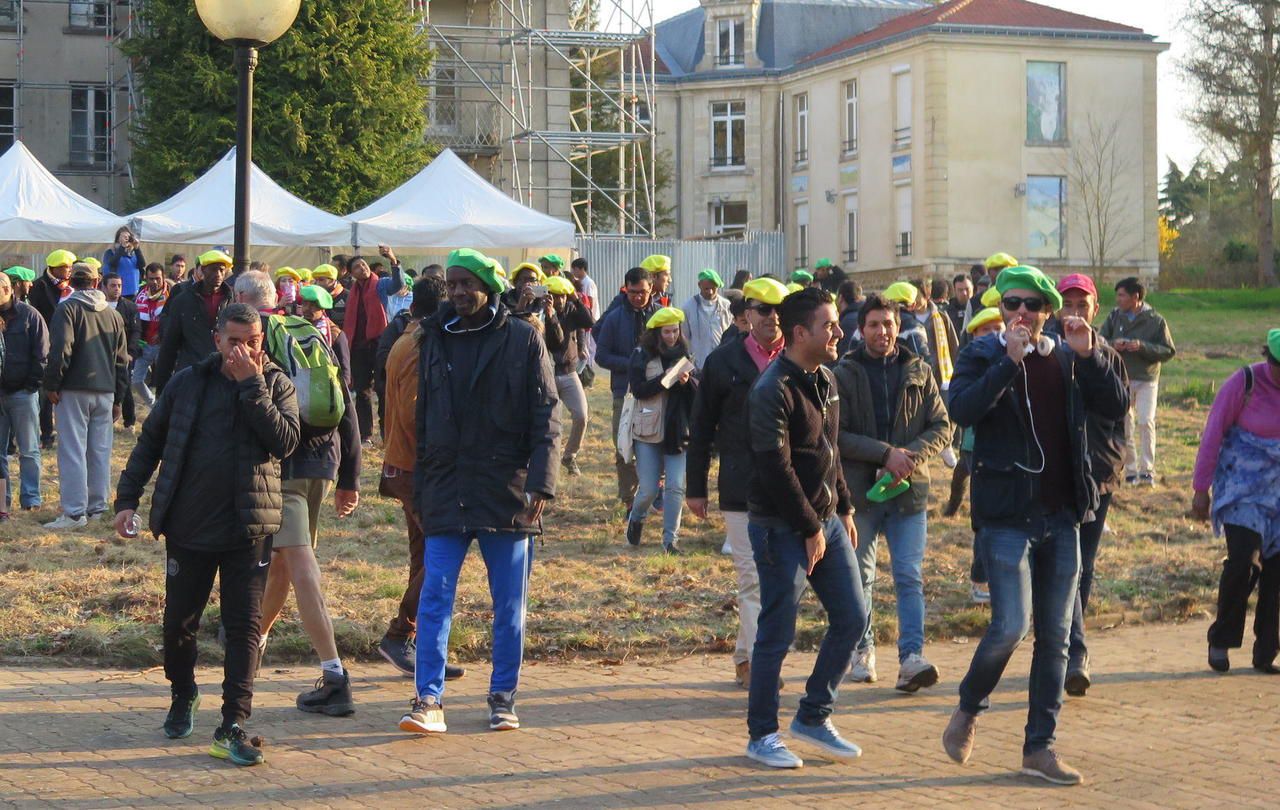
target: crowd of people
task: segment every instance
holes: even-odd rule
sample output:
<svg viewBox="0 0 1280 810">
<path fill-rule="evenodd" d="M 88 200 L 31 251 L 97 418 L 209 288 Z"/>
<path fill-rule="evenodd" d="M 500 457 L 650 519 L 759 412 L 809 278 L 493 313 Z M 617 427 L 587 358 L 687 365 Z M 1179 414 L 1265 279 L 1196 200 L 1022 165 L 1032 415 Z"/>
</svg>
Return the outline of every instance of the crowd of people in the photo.
<svg viewBox="0 0 1280 810">
<path fill-rule="evenodd" d="M 748 692 L 748 757 L 775 768 L 803 765 L 779 734 L 780 668 L 794 640 L 800 599 L 811 587 L 828 625 L 789 736 L 840 758 L 862 753 L 831 721 L 839 686 L 878 681 L 872 601 L 880 539 L 887 547 L 897 615 L 897 690 L 911 694 L 943 680 L 926 655 L 924 571 L 933 460 L 950 472 L 943 514 L 956 514 L 968 489 L 974 533 L 970 593 L 993 617 L 959 686 L 959 703 L 941 737 L 955 762 L 968 762 L 980 718 L 1017 645 L 1035 627 L 1022 770 L 1056 784 L 1078 784 L 1083 778 L 1053 748 L 1064 693 L 1083 697 L 1093 683 L 1084 620 L 1110 500 L 1124 486 L 1155 486 L 1155 415 L 1160 367 L 1176 353 L 1169 329 L 1135 277 L 1116 283 L 1116 309 L 1095 329 L 1100 303 L 1094 278 L 1077 273 L 1055 280 L 1003 252 L 951 279 L 893 283 L 868 294 L 828 259 L 782 278 L 739 271 L 728 287 L 714 268 L 696 272 L 697 292 L 681 305 L 671 301 L 671 259 L 654 254 L 626 272 L 622 289 L 604 302 L 583 257 L 568 265 L 555 253 L 510 268 L 476 250 L 461 249 L 414 274 L 384 245 L 377 260 L 344 255 L 313 268 L 236 267 L 221 249 L 147 265 L 134 235 L 123 229 L 100 263 L 56 249 L 41 274 L 15 266 L 0 273 L 0 485 L 8 484 L 9 454 L 19 456 L 17 502 L 22 510 L 42 507 L 41 453 L 56 446 L 61 505 L 48 530 L 75 530 L 106 514 L 123 537 L 140 534 L 143 491 L 152 486 L 147 527 L 165 542 L 164 669 L 173 694 L 163 732 L 175 740 L 192 735 L 198 703 L 196 636 L 216 577 L 220 580 L 220 638 L 226 649 L 221 715 L 210 754 L 245 766 L 263 762 L 262 745 L 247 733 L 256 670 L 291 590 L 321 669 L 314 687 L 297 697 L 298 710 L 341 717 L 355 711 L 350 674 L 338 653 L 315 552 L 329 497 L 340 520 L 359 508 L 362 454 L 380 434 L 384 456 L 377 491 L 403 506 L 408 557 L 406 587 L 377 651 L 415 685 L 399 729 L 422 734 L 445 733 L 444 684 L 465 674 L 447 658 L 459 572 L 474 540 L 486 566 L 493 608 L 493 667 L 488 689 L 490 728 L 514 729 L 534 544 L 561 477 L 578 475 L 596 367 L 609 371 L 617 490 L 630 546 L 643 545 L 645 522 L 660 514 L 662 549 L 679 555 L 683 510 L 708 518 L 712 469 L 737 583 L 738 628 L 733 679 Z M 1226 672 L 1230 649 L 1241 646 L 1248 598 L 1258 588 L 1253 667 L 1275 674 L 1280 627 L 1280 333 L 1268 334 L 1262 362 L 1242 368 L 1222 388 L 1209 415 L 1195 470 L 1193 511 L 1227 536 L 1217 618 L 1209 632 L 1209 666 Z M 113 422 L 129 426 L 146 414 L 109 504 Z M 3 489 L 0 520 L 8 519 L 13 496 Z"/>
</svg>

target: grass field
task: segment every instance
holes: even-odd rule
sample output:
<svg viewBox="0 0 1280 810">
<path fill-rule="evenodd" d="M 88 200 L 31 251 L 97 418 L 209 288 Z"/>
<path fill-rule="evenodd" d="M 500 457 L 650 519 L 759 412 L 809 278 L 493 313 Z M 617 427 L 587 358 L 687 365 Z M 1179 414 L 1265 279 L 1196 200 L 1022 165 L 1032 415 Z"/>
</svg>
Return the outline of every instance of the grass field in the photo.
<svg viewBox="0 0 1280 810">
<path fill-rule="evenodd" d="M 678 558 L 662 555 L 655 538 L 636 551 L 623 540 L 624 516 L 615 499 L 606 374 L 590 394 L 593 416 L 582 458 L 585 475 L 567 480 L 547 518 L 548 534 L 538 546 L 529 606 L 528 651 L 531 659 L 587 657 L 610 660 L 732 650 L 736 628 L 734 575 L 729 559 L 719 553 L 724 527 L 715 513 L 706 523 L 686 514 L 682 543 L 689 553 Z M 1161 484 L 1153 489 L 1126 489 L 1117 496 L 1098 560 L 1091 624 L 1180 618 L 1211 608 L 1222 545 L 1204 527 L 1186 518 L 1191 470 L 1206 407 L 1221 380 L 1239 365 L 1256 360 L 1266 327 L 1280 325 L 1280 295 L 1273 291 L 1173 291 L 1153 296 L 1153 304 L 1168 316 L 1180 353 L 1164 370 L 1158 460 Z M 55 656 L 64 661 L 140 667 L 160 662 L 160 623 L 163 606 L 163 547 L 148 535 L 128 542 L 115 537 L 105 521 L 73 534 L 53 534 L 39 526 L 56 515 L 57 481 L 53 453 L 45 454 L 45 508 L 0 525 L 0 657 Z M 352 518 L 338 522 L 327 507 L 318 551 L 341 652 L 346 658 L 368 658 L 394 612 L 406 579 L 407 549 L 399 505 L 375 495 L 380 452 L 366 454 L 362 505 Z M 941 519 L 932 508 L 925 581 L 930 641 L 981 634 L 989 616 L 987 609 L 969 604 L 967 579 L 972 536 L 965 517 Z M 488 593 L 478 553 L 465 565 L 452 641 L 453 655 L 464 663 L 488 656 Z M 313 661 L 313 651 L 291 608 L 273 634 L 266 661 Z M 886 642 L 896 635 L 892 591 L 884 546 L 875 603 L 877 635 Z M 821 638 L 822 626 L 817 605 L 808 599 L 796 644 L 805 649 Z M 216 594 L 200 634 L 206 660 L 218 660 Z M 116 470 L 133 444 L 128 433 L 117 433 Z M 936 464 L 935 481 L 945 475 Z"/>
</svg>

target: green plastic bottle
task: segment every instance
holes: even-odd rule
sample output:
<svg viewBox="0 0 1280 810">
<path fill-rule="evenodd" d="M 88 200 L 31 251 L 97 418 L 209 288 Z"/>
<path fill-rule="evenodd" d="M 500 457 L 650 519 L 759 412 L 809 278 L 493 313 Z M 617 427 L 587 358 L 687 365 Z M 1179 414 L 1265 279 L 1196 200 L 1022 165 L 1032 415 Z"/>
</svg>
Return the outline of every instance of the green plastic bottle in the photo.
<svg viewBox="0 0 1280 810">
<path fill-rule="evenodd" d="M 910 483 L 908 479 L 904 479 L 895 486 L 891 486 L 894 476 L 890 473 L 885 473 L 872 487 L 867 493 L 867 499 L 875 503 L 884 503 L 900 495 L 910 489 Z"/>
</svg>

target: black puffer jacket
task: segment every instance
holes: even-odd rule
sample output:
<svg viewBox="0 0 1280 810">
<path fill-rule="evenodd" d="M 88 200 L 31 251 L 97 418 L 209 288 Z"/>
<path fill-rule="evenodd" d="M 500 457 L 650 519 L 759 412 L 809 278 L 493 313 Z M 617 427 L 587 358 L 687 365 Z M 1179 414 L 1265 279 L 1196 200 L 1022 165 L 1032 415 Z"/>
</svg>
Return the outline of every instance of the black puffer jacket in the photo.
<svg viewBox="0 0 1280 810">
<path fill-rule="evenodd" d="M 1015 402 L 1014 381 L 1023 370 L 1008 357 L 999 335 L 989 335 L 971 342 L 959 355 L 950 389 L 949 411 L 955 424 L 975 430 L 971 495 L 972 523 L 975 529 L 988 525 L 1025 525 L 1039 515 L 1041 476 L 1028 471 L 1042 464 L 1023 409 Z M 1058 359 L 1067 387 L 1068 430 L 1072 449 L 1071 468 L 1074 481 L 1075 519 L 1081 523 L 1097 505 L 1098 488 L 1092 474 L 1086 424 L 1090 413 L 1109 420 L 1122 420 L 1130 405 L 1127 385 L 1099 344 L 1087 357 L 1078 357 L 1068 346 L 1058 341 L 1053 355 Z"/>
<path fill-rule="evenodd" d="M 200 294 L 198 285 L 189 285 L 179 293 L 175 291 L 162 313 L 162 337 L 153 374 L 153 379 L 157 392 L 162 391 L 169 380 L 176 372 L 201 362 L 215 351 L 213 334 L 216 323 L 209 318 L 204 295 Z M 235 300 L 231 286 L 224 281 L 222 288 L 223 298 L 219 306 L 219 312 Z"/>
<path fill-rule="evenodd" d="M 749 394 L 749 438 L 754 461 L 749 498 L 749 512 L 753 519 L 780 521 L 804 538 L 816 534 L 831 516 L 852 514 L 853 508 L 838 456 L 839 399 L 832 371 L 823 366 L 809 374 L 783 354 L 774 360 L 757 379 Z"/>
<path fill-rule="evenodd" d="M 759 375 L 756 365 L 748 353 L 744 339 L 735 339 L 721 344 L 705 361 L 693 412 L 687 463 L 687 495 L 691 498 L 708 498 L 708 479 L 713 447 L 719 455 L 718 494 L 720 511 L 745 512 L 748 507 L 748 489 L 753 462 L 748 436 L 747 401 L 749 391 Z"/>
<path fill-rule="evenodd" d="M 10 310 L 0 314 L 0 331 L 3 331 L 6 346 L 3 371 L 0 375 L 0 392 L 8 394 L 20 391 L 37 391 L 41 385 L 46 367 L 50 345 L 49 333 L 45 320 L 34 308 L 25 303 L 14 300 Z"/>
<path fill-rule="evenodd" d="M 416 409 L 417 461 L 415 468 L 415 501 L 423 528 L 428 535 L 485 532 L 541 533 L 541 527 L 515 523 L 526 507 L 526 493 L 555 497 L 560 426 L 556 413 L 558 399 L 551 360 L 541 337 L 530 324 L 510 316 L 500 303 L 491 322 L 478 332 L 482 342 L 473 368 L 451 370 L 444 343 L 452 338 L 444 330 L 457 316 L 450 304 L 422 323 L 423 339 L 419 363 L 419 389 Z M 466 402 L 453 403 L 452 374 L 470 374 L 470 393 Z"/>
<path fill-rule="evenodd" d="M 281 460 L 293 453 L 300 442 L 301 426 L 294 387 L 281 369 L 268 361 L 263 375 L 238 383 L 238 428 L 230 439 L 236 442 L 235 509 L 246 545 L 279 531 L 282 517 Z M 222 374 L 222 355 L 216 354 L 176 374 L 162 393 L 144 423 L 137 442 L 120 477 L 114 510 L 137 509 L 144 488 L 159 464 L 149 519 L 150 530 L 159 537 L 189 454 L 188 439 L 198 418 L 206 386 L 213 375 Z"/>
</svg>

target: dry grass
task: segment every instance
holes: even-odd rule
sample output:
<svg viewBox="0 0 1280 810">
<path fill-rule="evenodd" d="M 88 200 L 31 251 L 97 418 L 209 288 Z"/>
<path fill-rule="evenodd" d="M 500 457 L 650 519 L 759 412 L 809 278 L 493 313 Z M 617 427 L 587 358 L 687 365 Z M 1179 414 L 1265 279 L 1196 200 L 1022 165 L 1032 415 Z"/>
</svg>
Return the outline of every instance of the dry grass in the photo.
<svg viewBox="0 0 1280 810">
<path fill-rule="evenodd" d="M 655 526 L 649 527 L 650 542 L 636 551 L 623 541 L 624 517 L 616 500 L 608 432 L 609 406 L 607 379 L 601 379 L 590 397 L 594 411 L 582 459 L 584 476 L 567 480 L 547 519 L 548 534 L 538 548 L 529 604 L 528 652 L 531 658 L 596 657 L 610 659 L 732 649 L 736 629 L 734 573 L 728 557 L 719 553 L 724 527 L 716 514 L 706 523 L 686 515 L 682 543 L 689 553 L 678 558 L 661 555 Z M 160 662 L 160 625 L 163 607 L 163 552 L 155 539 L 119 540 L 104 521 L 78 533 L 55 535 L 39 525 L 55 516 L 57 497 L 56 463 L 48 452 L 45 467 L 45 510 L 19 514 L 0 529 L 0 655 L 7 657 L 47 656 L 125 666 L 147 666 Z M 1160 413 L 1159 462 L 1163 483 L 1154 489 L 1127 489 L 1118 495 L 1098 560 L 1093 612 L 1101 623 L 1185 617 L 1210 605 L 1222 545 L 1185 516 L 1192 464 L 1206 405 L 1194 398 L 1165 404 Z M 318 551 L 342 655 L 368 658 L 395 612 L 406 577 L 407 549 L 399 505 L 375 495 L 380 452 L 366 455 L 362 505 L 353 518 L 338 522 L 327 508 Z M 968 572 L 972 535 L 965 518 L 940 519 L 934 506 L 925 574 L 930 639 L 979 634 L 986 625 L 988 611 L 968 604 Z M 462 661 L 482 660 L 488 652 L 488 597 L 482 562 L 475 553 L 464 567 L 452 640 L 453 654 Z M 274 633 L 267 661 L 312 660 L 314 653 L 290 606 Z M 892 640 L 896 630 L 886 551 L 881 544 L 881 578 L 876 593 L 877 635 Z M 820 639 L 822 624 L 814 600 L 807 599 L 797 643 L 804 648 Z M 201 634 L 211 661 L 215 657 L 216 593 Z M 116 469 L 132 443 L 127 433 L 117 433 Z M 1183 351 L 1188 360 L 1204 354 L 1188 344 Z M 935 481 L 946 472 L 935 464 Z"/>
</svg>

